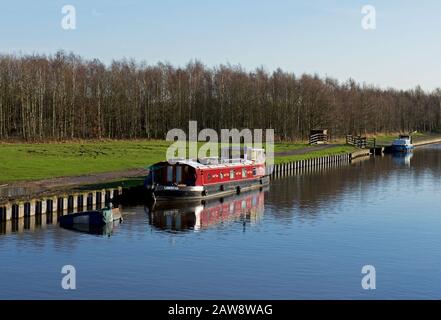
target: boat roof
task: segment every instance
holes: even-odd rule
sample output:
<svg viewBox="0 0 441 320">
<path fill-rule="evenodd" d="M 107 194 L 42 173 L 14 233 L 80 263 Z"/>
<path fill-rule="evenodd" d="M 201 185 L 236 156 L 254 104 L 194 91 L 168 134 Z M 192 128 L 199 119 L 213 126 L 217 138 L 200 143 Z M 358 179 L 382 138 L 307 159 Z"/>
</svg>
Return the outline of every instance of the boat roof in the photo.
<svg viewBox="0 0 441 320">
<path fill-rule="evenodd" d="M 170 160 L 162 162 L 157 163 L 151 166 L 152 167 L 169 164 L 170 165 L 174 165 L 179 164 L 186 165 L 192 167 L 196 169 L 218 169 L 228 167 L 234 167 L 246 165 L 251 165 L 256 164 L 255 162 L 250 160 L 236 159 L 232 159 L 232 161 L 229 159 L 224 160 L 217 164 L 204 164 L 192 159 L 170 159 Z M 225 162 L 230 160 L 231 162 Z"/>
</svg>

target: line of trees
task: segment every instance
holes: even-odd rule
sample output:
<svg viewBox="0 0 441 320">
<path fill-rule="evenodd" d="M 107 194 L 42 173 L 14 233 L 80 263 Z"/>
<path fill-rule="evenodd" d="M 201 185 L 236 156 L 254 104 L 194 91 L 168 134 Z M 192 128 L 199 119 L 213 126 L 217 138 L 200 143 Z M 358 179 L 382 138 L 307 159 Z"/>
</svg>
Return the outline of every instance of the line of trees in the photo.
<svg viewBox="0 0 441 320">
<path fill-rule="evenodd" d="M 335 136 L 406 131 L 441 131 L 441 88 L 429 93 L 418 87 L 412 90 L 381 89 L 373 86 L 359 84 L 351 80 L 341 83 L 334 79 L 308 75 L 297 76 L 279 69 L 270 74 L 260 67 L 250 73 L 239 66 L 223 65 L 209 69 L 200 62 L 191 62 L 184 69 L 165 64 L 149 65 L 126 60 L 113 61 L 108 67 L 98 60 L 87 60 L 71 53 L 59 52 L 52 56 L 37 55 L 27 56 L 0 55 L 0 140 L 19 139 L 30 141 L 109 138 L 150 138 L 163 139 L 169 129 L 176 128 L 188 129 L 188 120 L 197 120 L 199 128 L 212 128 L 218 130 L 225 128 L 275 128 L 276 138 L 283 140 L 305 139 L 311 129 L 326 128 Z"/>
</svg>

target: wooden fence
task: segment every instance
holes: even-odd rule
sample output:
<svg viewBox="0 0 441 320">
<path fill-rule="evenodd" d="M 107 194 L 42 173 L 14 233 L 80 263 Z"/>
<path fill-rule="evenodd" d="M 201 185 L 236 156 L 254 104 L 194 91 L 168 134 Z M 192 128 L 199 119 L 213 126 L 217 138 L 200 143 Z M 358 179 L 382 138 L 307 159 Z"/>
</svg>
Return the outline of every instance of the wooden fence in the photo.
<svg viewBox="0 0 441 320">
<path fill-rule="evenodd" d="M 323 144 L 328 143 L 328 139 L 329 139 L 327 134 L 319 133 L 311 135 L 310 134 L 309 143 L 310 144 L 318 144 L 322 143 Z"/>
<path fill-rule="evenodd" d="M 359 148 L 363 149 L 368 148 L 375 148 L 376 146 L 376 139 L 374 138 L 370 138 L 358 136 L 348 135 L 346 137 L 346 144 L 352 145 Z"/>
</svg>

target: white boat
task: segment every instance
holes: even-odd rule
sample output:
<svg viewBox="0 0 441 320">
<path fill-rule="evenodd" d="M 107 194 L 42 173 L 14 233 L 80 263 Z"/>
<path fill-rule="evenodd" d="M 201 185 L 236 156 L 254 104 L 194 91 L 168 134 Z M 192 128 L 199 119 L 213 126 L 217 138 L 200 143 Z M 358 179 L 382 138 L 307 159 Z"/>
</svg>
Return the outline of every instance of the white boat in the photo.
<svg viewBox="0 0 441 320">
<path fill-rule="evenodd" d="M 399 138 L 394 140 L 391 148 L 393 152 L 408 152 L 414 149 L 412 138 L 410 135 L 400 135 Z"/>
</svg>

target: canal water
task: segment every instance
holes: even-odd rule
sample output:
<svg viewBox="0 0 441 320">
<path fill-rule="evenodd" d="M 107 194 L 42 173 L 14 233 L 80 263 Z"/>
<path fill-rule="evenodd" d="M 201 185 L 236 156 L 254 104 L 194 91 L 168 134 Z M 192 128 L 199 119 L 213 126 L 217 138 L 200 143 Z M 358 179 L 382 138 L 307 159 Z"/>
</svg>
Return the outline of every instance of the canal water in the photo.
<svg viewBox="0 0 441 320">
<path fill-rule="evenodd" d="M 26 298 L 35 299 L 47 298 L 66 299 L 80 298 L 143 299 L 335 299 L 423 298 L 441 299 L 441 145 L 420 148 L 408 156 L 380 156 L 337 167 L 310 170 L 288 177 L 274 179 L 268 190 L 258 191 L 218 201 L 178 208 L 150 208 L 135 206 L 122 208 L 124 223 L 101 230 L 66 230 L 54 224 L 24 222 L 24 226 L 0 227 L 0 299 Z M 365 264 L 374 266 L 376 273 L 376 290 L 362 289 L 362 268 Z M 62 290 L 63 265 L 73 265 L 76 271 L 76 290 Z"/>
</svg>

